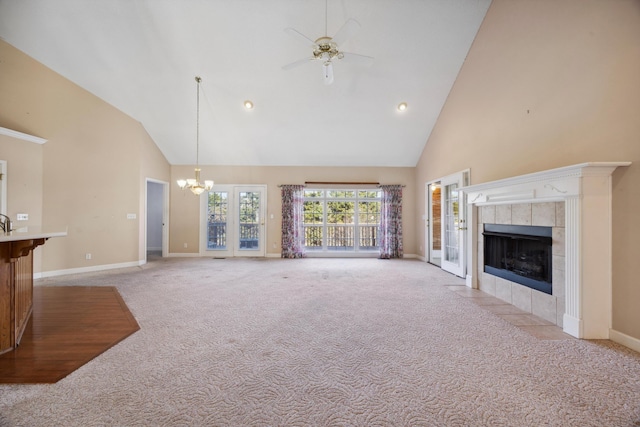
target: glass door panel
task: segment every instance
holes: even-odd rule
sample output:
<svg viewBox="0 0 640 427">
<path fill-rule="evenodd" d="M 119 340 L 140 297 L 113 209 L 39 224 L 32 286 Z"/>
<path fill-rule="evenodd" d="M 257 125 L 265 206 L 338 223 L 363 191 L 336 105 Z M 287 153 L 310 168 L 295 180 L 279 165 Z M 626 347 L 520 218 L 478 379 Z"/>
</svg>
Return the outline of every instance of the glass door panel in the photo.
<svg viewBox="0 0 640 427">
<path fill-rule="evenodd" d="M 217 250 L 226 251 L 228 247 L 227 241 L 228 219 L 228 205 L 229 193 L 226 191 L 211 191 L 208 195 L 207 226 L 207 250 Z"/>
<path fill-rule="evenodd" d="M 441 189 L 441 182 L 435 182 L 427 185 L 427 196 L 428 200 L 427 209 L 428 214 L 426 230 L 428 243 L 428 254 L 427 261 L 436 265 L 441 266 L 442 250 L 442 217 L 441 208 L 442 204 Z"/>
<path fill-rule="evenodd" d="M 442 179 L 441 186 L 441 198 L 442 204 L 441 211 L 442 239 L 442 268 L 458 276 L 463 277 L 465 273 L 464 248 L 464 231 L 466 228 L 461 225 L 465 223 L 464 203 L 459 188 L 464 185 L 465 173 L 460 173 Z"/>
<path fill-rule="evenodd" d="M 264 211 L 264 189 L 257 187 L 236 187 L 235 192 L 235 205 L 236 211 L 234 215 L 237 223 L 236 232 L 237 230 L 234 252 L 235 256 L 265 256 L 264 231 L 265 224 Z"/>
<path fill-rule="evenodd" d="M 459 237 L 458 233 L 459 217 L 459 200 L 457 188 L 459 186 L 455 183 L 445 186 L 445 203 L 444 222 L 445 226 L 444 233 L 444 244 L 445 248 L 444 259 L 449 262 L 457 264 L 459 257 Z"/>
</svg>

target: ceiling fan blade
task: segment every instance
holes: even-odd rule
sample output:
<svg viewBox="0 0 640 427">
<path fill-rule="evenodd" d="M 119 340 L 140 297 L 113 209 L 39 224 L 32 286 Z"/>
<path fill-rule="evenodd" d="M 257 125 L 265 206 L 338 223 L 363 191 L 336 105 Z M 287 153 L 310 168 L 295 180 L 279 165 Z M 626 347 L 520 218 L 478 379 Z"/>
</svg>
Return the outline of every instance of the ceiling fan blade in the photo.
<svg viewBox="0 0 640 427">
<path fill-rule="evenodd" d="M 314 40 L 312 40 L 303 34 L 293 28 L 287 28 L 283 30 L 292 37 L 301 43 L 308 47 L 315 48 L 316 44 Z"/>
<path fill-rule="evenodd" d="M 361 26 L 356 20 L 349 18 L 345 23 L 338 31 L 331 40 L 339 46 L 345 42 L 357 33 Z"/>
<path fill-rule="evenodd" d="M 374 58 L 370 56 L 363 55 L 352 53 L 346 52 L 342 52 L 343 56 L 342 61 L 353 63 L 359 63 L 363 65 L 367 65 L 368 66 L 373 64 Z"/>
<path fill-rule="evenodd" d="M 316 57 L 307 57 L 309 58 L 304 58 L 294 62 L 282 66 L 282 69 L 287 70 L 288 70 L 292 69 L 309 62 L 313 61 Z"/>
</svg>

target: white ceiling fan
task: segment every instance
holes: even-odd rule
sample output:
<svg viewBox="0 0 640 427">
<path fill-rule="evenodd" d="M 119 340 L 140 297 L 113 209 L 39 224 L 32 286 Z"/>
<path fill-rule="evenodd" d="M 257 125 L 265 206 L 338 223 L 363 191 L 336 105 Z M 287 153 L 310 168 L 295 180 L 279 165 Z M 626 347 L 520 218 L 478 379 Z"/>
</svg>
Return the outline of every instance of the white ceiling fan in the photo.
<svg viewBox="0 0 640 427">
<path fill-rule="evenodd" d="M 300 42 L 313 49 L 311 57 L 307 57 L 283 66 L 284 71 L 294 68 L 311 61 L 317 61 L 322 62 L 322 70 L 324 83 L 328 85 L 334 82 L 333 69 L 333 60 L 341 60 L 360 63 L 366 65 L 372 64 L 374 57 L 346 52 L 339 49 L 339 46 L 355 35 L 361 26 L 355 19 L 348 19 L 333 37 L 327 36 L 327 1 L 325 1 L 325 36 L 319 37 L 315 41 L 293 28 L 285 28 L 285 32 Z"/>
</svg>

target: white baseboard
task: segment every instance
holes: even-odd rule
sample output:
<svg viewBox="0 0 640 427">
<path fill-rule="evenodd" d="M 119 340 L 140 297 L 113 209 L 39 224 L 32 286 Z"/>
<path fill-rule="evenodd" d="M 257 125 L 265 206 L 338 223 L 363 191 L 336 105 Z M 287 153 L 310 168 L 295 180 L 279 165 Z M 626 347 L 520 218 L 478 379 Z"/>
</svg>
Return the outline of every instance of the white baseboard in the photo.
<svg viewBox="0 0 640 427">
<path fill-rule="evenodd" d="M 145 264 L 144 260 L 137 261 L 124 263 L 101 265 L 86 267 L 67 269 L 61 270 L 47 271 L 39 273 L 34 273 L 34 279 L 67 275 L 83 273 L 94 272 L 123 268 L 136 267 Z"/>
<path fill-rule="evenodd" d="M 609 338 L 610 340 L 629 348 L 637 352 L 640 352 L 640 339 L 638 339 L 612 329 L 609 329 Z"/>
<path fill-rule="evenodd" d="M 563 316 L 563 330 L 564 332 L 577 338 L 583 338 L 581 333 L 582 327 L 582 321 L 576 318 L 565 313 Z"/>
<path fill-rule="evenodd" d="M 473 289 L 473 276 L 471 275 L 466 275 L 465 282 L 466 286 Z"/>
</svg>

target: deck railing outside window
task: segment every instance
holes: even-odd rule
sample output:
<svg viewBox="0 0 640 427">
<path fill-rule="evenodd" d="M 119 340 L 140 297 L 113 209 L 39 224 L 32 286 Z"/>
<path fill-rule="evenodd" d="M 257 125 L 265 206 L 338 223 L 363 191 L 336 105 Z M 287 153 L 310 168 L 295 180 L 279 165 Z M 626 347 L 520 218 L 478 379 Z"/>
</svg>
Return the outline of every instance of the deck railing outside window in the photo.
<svg viewBox="0 0 640 427">
<path fill-rule="evenodd" d="M 356 190 L 306 189 L 304 207 L 304 238 L 305 248 L 309 251 L 324 252 L 345 251 L 343 252 L 377 251 L 379 246 L 380 204 L 380 191 L 376 189 Z"/>
</svg>

